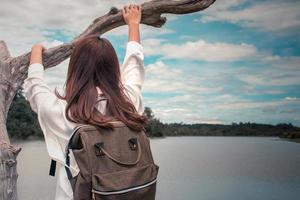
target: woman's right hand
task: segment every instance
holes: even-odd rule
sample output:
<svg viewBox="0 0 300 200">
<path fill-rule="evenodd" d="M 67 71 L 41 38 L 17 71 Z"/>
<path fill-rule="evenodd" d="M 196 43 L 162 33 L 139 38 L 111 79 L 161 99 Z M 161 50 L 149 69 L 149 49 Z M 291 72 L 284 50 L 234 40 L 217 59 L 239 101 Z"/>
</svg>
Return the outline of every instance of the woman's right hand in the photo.
<svg viewBox="0 0 300 200">
<path fill-rule="evenodd" d="M 126 24 L 130 26 L 131 25 L 135 25 L 140 24 L 142 12 L 142 7 L 139 5 L 135 5 L 131 4 L 128 6 L 124 6 L 122 10 L 123 17 Z"/>
</svg>

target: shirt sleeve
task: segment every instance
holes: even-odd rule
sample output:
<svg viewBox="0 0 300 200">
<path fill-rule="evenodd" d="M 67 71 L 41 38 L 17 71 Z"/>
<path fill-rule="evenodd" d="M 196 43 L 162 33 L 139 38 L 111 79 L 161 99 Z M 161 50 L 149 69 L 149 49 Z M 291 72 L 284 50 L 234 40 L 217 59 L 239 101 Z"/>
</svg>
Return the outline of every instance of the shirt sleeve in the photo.
<svg viewBox="0 0 300 200">
<path fill-rule="evenodd" d="M 137 110 L 139 114 L 143 114 L 144 110 L 142 92 L 142 87 L 144 80 L 145 74 L 144 63 L 144 59 L 143 48 L 141 44 L 135 41 L 129 41 L 127 44 L 125 57 L 123 63 L 121 67 L 121 79 L 128 96 Z"/>
<path fill-rule="evenodd" d="M 64 164 L 65 156 L 64 157 L 65 147 L 65 141 L 68 141 L 71 133 L 70 130 L 72 130 L 75 125 L 66 119 L 65 112 L 65 105 L 63 101 L 59 99 L 47 84 L 44 80 L 44 66 L 39 63 L 34 63 L 29 66 L 28 71 L 28 75 L 24 82 L 24 92 L 25 98 L 29 103 L 32 110 L 37 114 L 39 123 L 41 128 L 44 135 L 45 140 L 48 152 L 50 157 L 55 160 Z"/>
</svg>

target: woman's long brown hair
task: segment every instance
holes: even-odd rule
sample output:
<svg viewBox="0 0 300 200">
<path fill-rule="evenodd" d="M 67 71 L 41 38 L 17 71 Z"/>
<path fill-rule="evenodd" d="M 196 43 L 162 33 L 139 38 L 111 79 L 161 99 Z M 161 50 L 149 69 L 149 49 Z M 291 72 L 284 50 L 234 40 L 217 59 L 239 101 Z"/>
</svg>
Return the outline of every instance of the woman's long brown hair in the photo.
<svg viewBox="0 0 300 200">
<path fill-rule="evenodd" d="M 113 120 L 120 120 L 130 128 L 137 131 L 141 131 L 146 123 L 148 122 L 146 116 L 139 114 L 127 95 L 124 92 L 124 87 L 121 81 L 121 77 L 119 63 L 116 53 L 111 43 L 106 38 L 100 38 L 96 35 L 91 35 L 76 42 L 75 47 L 71 55 L 68 68 L 67 79 L 65 85 L 65 97 L 61 96 L 55 88 L 55 93 L 58 98 L 66 100 L 67 106 L 65 111 L 67 119 L 75 123 L 91 124 L 105 128 L 113 128 L 113 125 L 109 122 Z M 111 113 L 108 115 L 104 115 L 99 112 L 96 107 L 98 96 L 96 86 L 99 87 L 107 99 L 106 113 Z"/>
</svg>

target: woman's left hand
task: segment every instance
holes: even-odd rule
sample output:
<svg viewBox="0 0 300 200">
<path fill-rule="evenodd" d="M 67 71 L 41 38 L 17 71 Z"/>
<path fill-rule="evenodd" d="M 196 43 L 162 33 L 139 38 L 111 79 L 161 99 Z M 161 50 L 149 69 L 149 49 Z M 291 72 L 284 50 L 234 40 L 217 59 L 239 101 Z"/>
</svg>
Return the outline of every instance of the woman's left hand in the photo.
<svg viewBox="0 0 300 200">
<path fill-rule="evenodd" d="M 34 63 L 38 63 L 42 64 L 42 52 L 47 49 L 41 44 L 36 44 L 34 45 L 33 45 L 31 49 L 32 49 L 30 59 L 30 65 Z"/>
<path fill-rule="evenodd" d="M 39 43 L 32 46 L 32 51 L 35 50 L 39 50 L 43 51 L 47 49 L 41 44 Z"/>
</svg>

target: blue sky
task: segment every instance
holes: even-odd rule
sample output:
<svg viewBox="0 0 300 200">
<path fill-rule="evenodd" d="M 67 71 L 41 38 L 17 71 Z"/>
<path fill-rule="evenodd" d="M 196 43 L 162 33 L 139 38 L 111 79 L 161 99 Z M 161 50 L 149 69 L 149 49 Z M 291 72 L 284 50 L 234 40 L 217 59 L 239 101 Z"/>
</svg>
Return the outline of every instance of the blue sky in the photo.
<svg viewBox="0 0 300 200">
<path fill-rule="evenodd" d="M 267 1 L 222 0 L 217 2 L 205 11 L 186 15 L 166 15 L 169 21 L 160 29 L 149 27 L 142 25 L 142 43 L 145 55 L 145 81 L 142 89 L 143 93 L 144 105 L 152 108 L 156 117 L 165 122 L 204 123 L 220 123 L 229 124 L 233 122 L 252 122 L 274 124 L 285 122 L 300 126 L 300 33 L 300 1 Z M 84 29 L 94 18 L 106 13 L 112 4 L 119 7 L 130 1 L 96 1 L 89 0 L 89 4 L 84 4 L 79 1 L 49 2 L 39 1 L 38 5 L 32 0 L 25 0 L 25 3 L 20 2 L 18 7 L 27 8 L 27 12 L 17 9 L 8 1 L 4 1 L 7 8 L 11 7 L 13 12 L 6 16 L 6 20 L 0 20 L 1 25 L 0 38 L 6 41 L 15 55 L 28 51 L 31 45 L 37 42 L 42 42 L 50 47 L 70 40 Z M 117 52 L 121 63 L 124 56 L 127 39 L 127 27 L 121 27 L 103 35 L 111 41 Z M 45 76 L 47 81 L 52 88 L 56 86 L 60 87 L 64 84 L 68 60 L 58 66 L 45 71 Z M 25 25 L 18 25 L 18 17 L 31 21 Z M 42 13 L 38 8 L 47 7 Z M 138 4 L 144 1 L 131 1 Z M 14 30 L 17 25 L 19 31 Z M 71 4 L 72 9 L 68 8 Z"/>
</svg>

